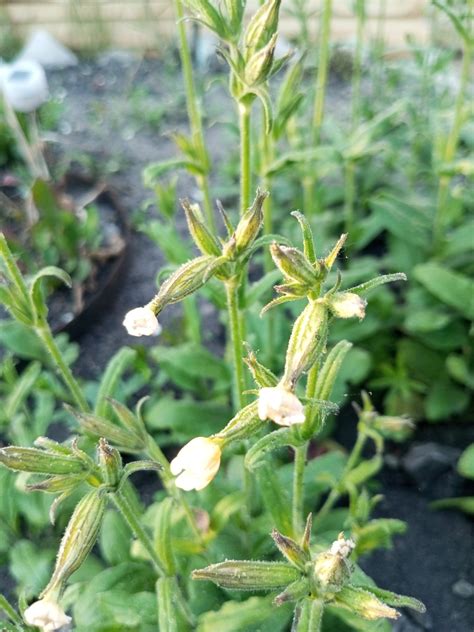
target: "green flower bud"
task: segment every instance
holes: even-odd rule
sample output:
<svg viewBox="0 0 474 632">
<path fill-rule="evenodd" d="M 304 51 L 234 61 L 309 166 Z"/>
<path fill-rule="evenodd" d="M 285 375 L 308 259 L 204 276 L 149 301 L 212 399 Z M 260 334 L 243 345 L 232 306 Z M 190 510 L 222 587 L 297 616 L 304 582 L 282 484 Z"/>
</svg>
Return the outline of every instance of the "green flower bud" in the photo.
<svg viewBox="0 0 474 632">
<path fill-rule="evenodd" d="M 265 46 L 251 57 L 246 64 L 244 78 L 246 85 L 251 86 L 257 86 L 265 82 L 268 78 L 272 69 L 277 38 L 277 34 L 274 34 L 266 46 Z"/>
<path fill-rule="evenodd" d="M 314 561 L 313 576 L 317 588 L 321 592 L 327 592 L 334 593 L 340 591 L 347 582 L 351 574 L 351 568 L 347 560 L 355 546 L 353 540 L 344 540 L 344 534 L 341 533 L 338 539 L 331 545 L 330 549 L 319 554 Z"/>
<path fill-rule="evenodd" d="M 254 401 L 239 411 L 220 432 L 213 436 L 217 438 L 222 439 L 227 443 L 233 441 L 245 439 L 255 433 L 257 429 L 261 427 L 261 422 L 258 416 L 258 401 Z"/>
<path fill-rule="evenodd" d="M 106 499 L 102 491 L 96 489 L 83 497 L 77 505 L 69 521 L 61 542 L 57 557 L 54 571 L 50 581 L 43 592 L 42 596 L 63 585 L 70 575 L 80 567 L 96 542 L 104 513 L 106 503 Z"/>
<path fill-rule="evenodd" d="M 288 602 L 298 601 L 308 596 L 310 592 L 310 583 L 306 577 L 297 580 L 291 584 L 282 592 L 276 596 L 273 602 L 277 607 L 281 605 Z"/>
<path fill-rule="evenodd" d="M 263 222 L 263 203 L 269 193 L 258 190 L 252 205 L 243 215 L 238 224 L 234 234 L 236 252 L 239 254 L 247 249 L 255 240 L 259 232 Z"/>
<path fill-rule="evenodd" d="M 295 248 L 283 246 L 274 242 L 270 247 L 270 252 L 273 260 L 284 276 L 289 280 L 295 281 L 299 284 L 303 284 L 311 288 L 318 283 L 318 275 L 315 269 L 301 251 Z"/>
<path fill-rule="evenodd" d="M 19 471 L 51 475 L 59 474 L 57 475 L 77 474 L 86 472 L 88 468 L 84 461 L 77 457 L 73 456 L 71 451 L 71 456 L 63 455 L 56 452 L 46 451 L 34 448 L 27 448 L 10 446 L 0 449 L 0 463 L 12 470 Z"/>
<path fill-rule="evenodd" d="M 354 586 L 346 586 L 339 591 L 335 598 L 335 602 L 368 620 L 375 620 L 383 618 L 396 619 L 401 615 L 398 611 L 385 604 L 368 591 Z"/>
<path fill-rule="evenodd" d="M 250 52 L 257 51 L 264 47 L 276 33 L 278 27 L 279 15 L 281 0 L 267 0 L 258 10 L 251 19 L 247 27 L 244 38 L 245 45 Z"/>
<path fill-rule="evenodd" d="M 159 313 L 166 305 L 178 302 L 202 287 L 215 270 L 213 265 L 218 261 L 217 257 L 205 255 L 191 260 L 181 265 L 162 285 L 157 295 L 150 303 L 150 307 L 155 313 Z"/>
<path fill-rule="evenodd" d="M 275 387 L 278 383 L 278 379 L 270 370 L 260 363 L 258 361 L 254 352 L 248 347 L 248 354 L 244 361 L 247 365 L 255 382 L 260 388 L 269 387 Z"/>
<path fill-rule="evenodd" d="M 203 223 L 199 205 L 190 203 L 188 199 L 183 199 L 181 204 L 185 212 L 189 231 L 196 245 L 204 255 L 212 255 L 217 257 L 221 255 L 221 249 L 217 240 L 209 231 Z"/>
<path fill-rule="evenodd" d="M 304 552 L 302 548 L 292 539 L 282 534 L 277 530 L 273 529 L 271 536 L 283 556 L 294 566 L 304 572 L 306 564 L 310 559 L 308 554 Z"/>
<path fill-rule="evenodd" d="M 295 322 L 292 331 L 287 350 L 284 377 L 282 381 L 292 391 L 295 384 L 303 372 L 307 371 L 311 367 L 315 360 L 320 342 L 324 342 L 327 328 L 327 310 L 324 304 L 320 301 L 310 301 L 306 307 Z"/>
<path fill-rule="evenodd" d="M 255 561 L 235 561 L 229 560 L 224 562 L 211 565 L 205 568 L 193 571 L 192 578 L 194 579 L 211 581 L 223 588 L 241 590 L 273 590 L 285 587 L 300 578 L 300 573 L 295 568 L 284 563 Z"/>
<path fill-rule="evenodd" d="M 68 406 L 65 408 L 75 417 L 83 431 L 97 438 L 102 437 L 124 450 L 132 453 L 141 451 L 145 445 L 145 440 L 139 433 L 123 428 L 100 417 L 89 413 L 83 413 L 75 410 Z"/>
<path fill-rule="evenodd" d="M 98 454 L 98 461 L 106 484 L 115 487 L 117 486 L 120 480 L 122 472 L 122 460 L 120 454 L 117 449 L 111 447 L 104 438 L 99 439 Z"/>
<path fill-rule="evenodd" d="M 385 416 L 378 416 L 373 419 L 372 427 L 379 431 L 384 438 L 391 439 L 397 441 L 403 441 L 413 432 L 415 425 L 413 421 L 407 417 Z"/>
</svg>

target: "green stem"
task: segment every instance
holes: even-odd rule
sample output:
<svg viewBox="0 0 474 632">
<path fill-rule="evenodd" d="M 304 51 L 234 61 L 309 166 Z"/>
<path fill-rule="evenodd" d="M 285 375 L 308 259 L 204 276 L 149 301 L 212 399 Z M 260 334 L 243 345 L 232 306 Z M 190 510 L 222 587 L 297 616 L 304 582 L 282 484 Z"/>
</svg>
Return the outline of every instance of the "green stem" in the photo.
<svg viewBox="0 0 474 632">
<path fill-rule="evenodd" d="M 358 125 L 360 116 L 361 100 L 362 59 L 364 31 L 366 15 L 365 14 L 365 0 L 356 0 L 356 14 L 357 18 L 356 37 L 356 43 L 354 55 L 354 62 L 352 82 L 352 129 L 354 130 Z"/>
<path fill-rule="evenodd" d="M 181 507 L 184 513 L 189 526 L 194 536 L 203 548 L 203 550 L 205 545 L 202 534 L 197 525 L 195 516 L 191 508 L 180 490 L 174 485 L 174 478 L 170 471 L 170 468 L 168 460 L 151 435 L 148 436 L 146 447 L 146 453 L 148 457 L 161 465 L 162 469 L 159 474 L 164 486 L 167 491 Z"/>
<path fill-rule="evenodd" d="M 174 0 L 178 31 L 180 56 L 183 74 L 186 96 L 187 111 L 191 129 L 192 136 L 198 149 L 204 165 L 208 170 L 209 166 L 209 158 L 205 143 L 203 129 L 201 113 L 194 82 L 191 55 L 187 38 L 184 20 L 184 10 L 182 0 Z M 215 221 L 209 189 L 209 182 L 208 173 L 197 176 L 196 180 L 203 194 L 203 200 L 205 212 L 211 228 L 215 232 Z"/>
<path fill-rule="evenodd" d="M 453 123 L 445 145 L 442 160 L 446 165 L 453 161 L 457 150 L 461 129 L 463 122 L 463 108 L 465 100 L 467 87 L 469 82 L 472 59 L 473 46 L 467 43 L 464 46 L 459 90 L 456 98 Z M 439 183 L 436 212 L 433 229 L 433 236 L 435 244 L 440 241 L 445 225 L 446 212 L 448 207 L 449 195 L 449 188 L 451 180 L 450 176 L 444 175 L 440 177 Z"/>
<path fill-rule="evenodd" d="M 354 221 L 354 206 L 356 194 L 355 168 L 355 164 L 352 160 L 348 160 L 344 166 L 344 188 L 345 192 L 344 201 L 344 212 L 345 232 L 350 234 L 352 230 Z"/>
<path fill-rule="evenodd" d="M 303 531 L 304 517 L 304 472 L 306 460 L 308 443 L 305 444 L 294 449 L 294 465 L 293 488 L 292 522 L 293 528 L 293 534 L 296 538 L 302 535 Z"/>
<path fill-rule="evenodd" d="M 313 148 L 319 145 L 323 119 L 329 61 L 330 41 L 330 31 L 332 11 L 332 0 L 324 0 L 322 10 L 321 19 L 319 57 L 316 84 L 316 89 L 313 113 L 312 126 L 312 136 Z"/>
<path fill-rule="evenodd" d="M 311 140 L 312 148 L 315 149 L 320 143 L 321 132 L 324 114 L 324 110 L 329 61 L 330 45 L 330 33 L 332 10 L 332 0 L 323 0 L 321 16 L 320 39 L 318 63 L 316 80 L 315 97 L 313 109 L 311 131 Z M 321 206 L 319 195 L 314 190 L 317 177 L 314 167 L 311 167 L 310 172 L 303 180 L 305 205 L 304 210 L 309 213 L 316 212 L 320 212 Z"/>
<path fill-rule="evenodd" d="M 240 208 L 241 216 L 250 207 L 251 199 L 251 151 L 250 147 L 251 139 L 251 105 L 239 102 L 238 106 L 239 116 L 240 142 Z"/>
<path fill-rule="evenodd" d="M 245 398 L 243 393 L 246 389 L 243 355 L 243 342 L 241 332 L 240 313 L 238 303 L 238 285 L 237 278 L 233 277 L 225 283 L 226 290 L 229 325 L 233 359 L 234 373 L 233 395 L 234 409 L 235 412 L 241 409 L 245 406 Z"/>
<path fill-rule="evenodd" d="M 309 615 L 308 632 L 320 632 L 322 625 L 322 621 L 324 609 L 325 605 L 323 600 L 318 599 L 314 599 L 312 602 Z"/>
<path fill-rule="evenodd" d="M 89 406 L 80 387 L 74 377 L 69 367 L 64 360 L 55 340 L 50 328 L 46 320 L 41 320 L 34 328 L 34 329 L 57 368 L 75 403 L 82 412 L 89 411 Z"/>
<path fill-rule="evenodd" d="M 2 259 L 6 268 L 10 280 L 21 296 L 27 306 L 31 305 L 27 286 L 13 256 L 3 233 L 0 233 L 0 256 Z"/>
<path fill-rule="evenodd" d="M 266 171 L 273 160 L 274 152 L 274 140 L 272 135 L 267 133 L 263 124 L 262 128 L 261 151 L 262 156 L 261 161 L 261 177 L 263 190 L 271 191 L 271 177 L 266 175 Z M 267 364 L 271 369 L 273 366 L 273 361 L 275 345 L 275 314 L 272 309 L 266 316 L 265 358 Z M 272 198 L 270 194 L 265 200 L 263 204 L 263 233 L 266 235 L 273 233 L 272 202 Z M 264 271 L 267 273 L 273 269 L 273 262 L 271 257 L 270 250 L 266 247 L 264 255 Z"/>
<path fill-rule="evenodd" d="M 110 497 L 117 508 L 129 526 L 132 531 L 150 556 L 152 564 L 156 572 L 159 577 L 166 577 L 166 571 L 161 562 L 156 552 L 151 539 L 143 528 L 140 523 L 125 497 L 119 491 L 109 495 Z"/>
<path fill-rule="evenodd" d="M 356 441 L 347 461 L 341 476 L 341 481 L 343 481 L 345 477 L 354 467 L 360 458 L 362 451 L 368 437 L 363 433 L 359 432 Z M 315 517 L 315 521 L 319 520 L 326 515 L 330 511 L 341 495 L 338 489 L 333 488 L 318 512 Z"/>
</svg>

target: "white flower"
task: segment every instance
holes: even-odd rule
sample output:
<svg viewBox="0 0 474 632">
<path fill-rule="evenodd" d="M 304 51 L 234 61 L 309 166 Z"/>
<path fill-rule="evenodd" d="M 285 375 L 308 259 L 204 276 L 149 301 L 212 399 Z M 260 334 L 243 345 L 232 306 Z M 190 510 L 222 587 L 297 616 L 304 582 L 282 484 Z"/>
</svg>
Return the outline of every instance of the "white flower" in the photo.
<svg viewBox="0 0 474 632">
<path fill-rule="evenodd" d="M 158 322 L 156 315 L 150 307 L 146 306 L 133 309 L 126 314 L 123 323 L 129 334 L 133 336 L 153 336 L 158 335 L 161 331 L 161 327 Z"/>
<path fill-rule="evenodd" d="M 275 387 L 266 387 L 261 389 L 259 393 L 258 410 L 258 415 L 261 420 L 270 419 L 279 425 L 284 426 L 290 426 L 294 424 L 302 424 L 305 420 L 304 406 L 294 394 L 281 386 Z"/>
<path fill-rule="evenodd" d="M 221 450 L 218 444 L 211 439 L 204 437 L 196 437 L 184 446 L 170 464 L 171 473 L 177 477 L 175 482 L 176 486 L 186 491 L 194 490 L 200 490 L 207 486 L 214 477 L 219 469 L 221 456 Z"/>
<path fill-rule="evenodd" d="M 71 617 L 67 616 L 60 606 L 55 601 L 45 598 L 35 602 L 26 609 L 23 616 L 25 621 L 28 625 L 35 626 L 46 632 L 54 631 L 59 629 L 64 626 L 68 625 L 71 621 Z"/>
<path fill-rule="evenodd" d="M 330 308 L 334 315 L 340 318 L 346 318 L 357 317 L 362 320 L 365 316 L 365 310 L 367 303 L 367 301 L 363 299 L 357 294 L 348 292 L 344 292 L 339 294 L 335 294 L 330 300 Z"/>
<path fill-rule="evenodd" d="M 14 110 L 21 112 L 30 112 L 35 110 L 45 102 L 48 98 L 49 91 L 46 76 L 43 67 L 37 62 L 30 60 L 18 61 L 2 69 L 1 81 L 4 94 L 6 99 Z"/>
<path fill-rule="evenodd" d="M 334 555 L 339 555 L 344 558 L 349 557 L 356 545 L 353 539 L 346 540 L 343 533 L 341 533 L 336 541 L 333 542 L 329 550 L 330 553 Z"/>
</svg>

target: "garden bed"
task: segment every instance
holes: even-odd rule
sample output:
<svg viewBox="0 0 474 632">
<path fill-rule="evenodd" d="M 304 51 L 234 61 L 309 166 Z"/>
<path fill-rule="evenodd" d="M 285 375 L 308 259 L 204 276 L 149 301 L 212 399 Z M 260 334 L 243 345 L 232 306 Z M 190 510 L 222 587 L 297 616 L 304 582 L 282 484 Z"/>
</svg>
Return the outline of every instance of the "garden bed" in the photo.
<svg viewBox="0 0 474 632">
<path fill-rule="evenodd" d="M 471 554 L 474 546 L 474 523 L 458 512 L 430 510 L 429 503 L 433 499 L 472 493 L 454 472 L 456 457 L 461 449 L 474 440 L 473 429 L 463 424 L 433 427 L 423 423 L 418 426 L 413 445 L 389 450 L 380 480 L 385 500 L 378 506 L 377 515 L 402 519 L 408 523 L 408 533 L 395 538 L 394 550 L 374 552 L 363 564 L 365 570 L 386 588 L 414 596 L 426 602 L 428 614 L 422 617 L 403 617 L 393 628 L 401 632 L 415 632 L 419 630 L 466 632 L 474 627 L 474 561 Z M 76 160 L 86 156 L 96 170 L 107 172 L 107 178 L 116 191 L 122 206 L 136 213 L 151 195 L 142 187 L 142 169 L 152 160 L 171 158 L 175 152 L 173 142 L 162 133 L 170 128 L 185 126 L 185 119 L 170 113 L 156 126 L 138 118 L 125 129 L 120 127 L 117 111 L 123 113 L 121 120 L 134 120 L 130 115 L 134 104 L 131 95 L 141 94 L 142 103 L 167 111 L 182 98 L 181 91 L 162 62 L 148 60 L 142 61 L 128 54 L 116 53 L 65 71 L 56 71 L 49 76 L 53 94 L 64 94 L 66 103 L 56 138 L 63 152 Z M 114 300 L 108 300 L 101 313 L 86 318 L 79 333 L 80 355 L 76 365 L 79 375 L 87 379 L 98 376 L 110 358 L 122 345 L 134 343 L 121 325 L 125 311 L 148 301 L 156 288 L 155 278 L 163 260 L 156 246 L 146 235 L 133 232 L 130 238 L 131 258 L 115 273 Z M 210 128 L 209 145 L 214 161 L 221 160 L 236 149 L 232 136 L 220 126 Z M 343 111 L 349 88 L 346 83 L 335 79 L 329 86 L 330 107 Z M 346 447 L 352 444 L 351 430 L 355 420 L 348 413 L 335 436 Z M 206 108 L 211 114 L 222 108 L 222 89 L 218 84 L 206 95 Z M 179 195 L 194 198 L 198 193 L 188 176 L 180 178 Z M 178 313 L 170 309 L 163 317 L 163 328 L 172 328 Z M 422 465 L 413 453 L 415 445 L 426 452 Z M 184 231 L 184 217 L 178 215 Z M 183 107 L 174 110 L 184 112 Z"/>
</svg>

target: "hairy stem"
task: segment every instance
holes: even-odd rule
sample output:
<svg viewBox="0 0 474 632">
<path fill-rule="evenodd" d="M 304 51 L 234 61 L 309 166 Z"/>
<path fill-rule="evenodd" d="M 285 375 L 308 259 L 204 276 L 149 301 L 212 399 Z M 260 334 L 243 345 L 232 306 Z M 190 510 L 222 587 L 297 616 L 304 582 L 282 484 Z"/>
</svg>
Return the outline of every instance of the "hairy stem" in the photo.
<svg viewBox="0 0 474 632">
<path fill-rule="evenodd" d="M 230 339 L 232 350 L 234 373 L 233 393 L 234 411 L 238 411 L 245 406 L 245 401 L 244 392 L 246 388 L 243 357 L 243 343 L 241 329 L 241 323 L 240 312 L 238 304 L 238 283 L 235 277 L 226 282 L 225 287 L 226 287 L 227 305 L 229 323 Z"/>
<path fill-rule="evenodd" d="M 305 444 L 294 449 L 294 463 L 293 486 L 292 518 L 293 534 L 294 537 L 298 537 L 302 535 L 304 526 L 304 472 L 306 461 L 308 443 Z"/>
<path fill-rule="evenodd" d="M 239 111 L 240 147 L 240 211 L 242 215 L 249 207 L 251 202 L 251 116 L 251 105 L 240 102 L 238 105 Z"/>
<path fill-rule="evenodd" d="M 191 55 L 187 38 L 184 20 L 184 12 L 182 0 L 174 0 L 179 40 L 179 48 L 186 95 L 187 110 L 193 139 L 205 164 L 207 169 L 209 165 L 209 160 L 204 138 L 201 112 L 194 82 Z M 209 222 L 211 229 L 215 230 L 215 222 L 210 193 L 209 188 L 209 179 L 207 173 L 195 177 L 203 195 L 203 201 L 206 217 Z"/>
</svg>

